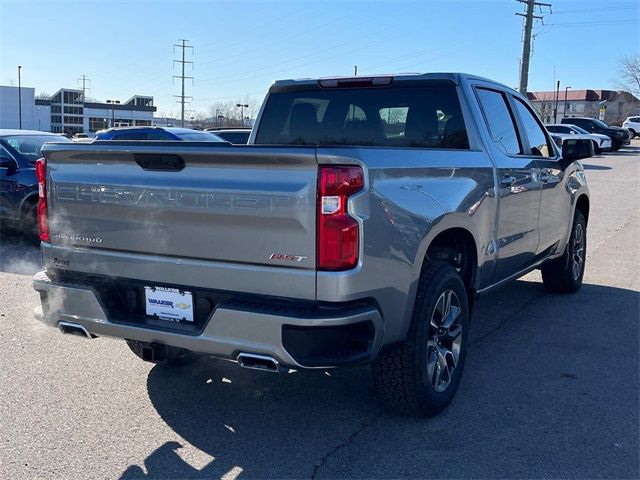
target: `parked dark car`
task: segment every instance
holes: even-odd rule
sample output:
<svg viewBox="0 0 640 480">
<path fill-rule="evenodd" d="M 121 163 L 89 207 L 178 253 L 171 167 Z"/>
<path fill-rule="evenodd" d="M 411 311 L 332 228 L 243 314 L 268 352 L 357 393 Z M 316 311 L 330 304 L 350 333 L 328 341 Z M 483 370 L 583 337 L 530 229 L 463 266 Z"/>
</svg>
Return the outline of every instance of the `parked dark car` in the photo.
<svg viewBox="0 0 640 480">
<path fill-rule="evenodd" d="M 220 129 L 216 128 L 212 128 L 210 129 L 206 129 L 207 132 L 211 132 L 218 136 L 224 140 L 229 142 L 233 144 L 247 144 L 251 133 L 251 129 L 249 128 Z"/>
<path fill-rule="evenodd" d="M 72 142 L 64 136 L 45 132 L 24 130 L 10 130 L 0 129 L 0 221 L 35 235 L 37 230 L 36 221 L 36 212 L 38 197 L 38 185 L 35 172 L 35 161 L 41 156 L 40 151 L 45 142 L 61 142 L 68 143 Z"/>
<path fill-rule="evenodd" d="M 94 138 L 97 140 L 110 140 L 125 141 L 138 140 L 161 141 L 187 141 L 210 142 L 224 142 L 224 140 L 212 133 L 185 128 L 171 127 L 117 127 L 99 131 Z"/>
<path fill-rule="evenodd" d="M 612 150 L 615 151 L 619 150 L 623 146 L 629 144 L 631 140 L 628 130 L 623 128 L 613 126 L 609 126 L 600 120 L 592 118 L 582 117 L 573 117 L 571 118 L 563 118 L 561 121 L 562 124 L 571 124 L 580 127 L 590 133 L 603 134 L 609 136 L 612 141 Z"/>
</svg>

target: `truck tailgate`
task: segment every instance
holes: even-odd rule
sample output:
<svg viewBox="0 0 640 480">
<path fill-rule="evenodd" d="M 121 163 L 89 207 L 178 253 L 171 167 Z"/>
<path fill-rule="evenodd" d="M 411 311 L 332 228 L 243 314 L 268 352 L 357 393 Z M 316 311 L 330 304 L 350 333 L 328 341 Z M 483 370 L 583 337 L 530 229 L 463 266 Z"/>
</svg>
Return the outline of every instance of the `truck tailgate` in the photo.
<svg viewBox="0 0 640 480">
<path fill-rule="evenodd" d="M 43 150 L 47 163 L 47 189 L 51 243 L 53 247 L 84 248 L 131 254 L 141 254 L 249 266 L 253 265 L 302 270 L 315 270 L 315 251 L 317 162 L 314 148 L 210 145 L 167 142 L 161 145 L 154 142 L 96 142 L 88 145 L 50 144 Z"/>
</svg>

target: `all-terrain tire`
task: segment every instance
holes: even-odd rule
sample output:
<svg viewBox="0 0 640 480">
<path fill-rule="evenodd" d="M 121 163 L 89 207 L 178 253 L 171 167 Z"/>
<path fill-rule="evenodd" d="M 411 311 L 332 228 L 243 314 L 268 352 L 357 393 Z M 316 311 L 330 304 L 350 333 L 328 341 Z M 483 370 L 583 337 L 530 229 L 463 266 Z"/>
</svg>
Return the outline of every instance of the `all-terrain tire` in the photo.
<svg viewBox="0 0 640 480">
<path fill-rule="evenodd" d="M 150 347 L 150 343 L 127 339 L 126 342 L 131 351 L 138 357 L 143 360 L 165 366 L 176 367 L 182 367 L 194 362 L 197 356 L 190 351 L 179 348 L 170 346 L 161 345 L 157 346 L 164 349 L 162 360 L 150 360 L 145 357 L 144 353 L 144 349 Z"/>
<path fill-rule="evenodd" d="M 422 417 L 430 417 L 439 413 L 447 407 L 455 395 L 463 372 L 467 348 L 469 324 L 469 308 L 465 286 L 454 267 L 447 263 L 428 261 L 422 269 L 412 318 L 405 341 L 397 348 L 381 354 L 372 365 L 372 372 L 376 388 L 383 400 L 391 409 L 404 414 Z M 433 376 L 437 373 L 441 357 L 437 354 L 441 351 L 433 336 L 440 335 L 442 329 L 433 327 L 446 315 L 437 315 L 442 296 L 452 292 L 450 303 L 450 315 L 446 318 L 453 318 L 454 304 L 457 309 L 456 324 L 461 336 L 453 369 L 447 374 L 449 382 L 445 385 Z M 446 365 L 452 366 L 453 355 L 445 355 Z M 440 368 L 443 374 L 450 370 Z M 433 364 L 434 352 L 436 360 L 435 368 Z M 450 338 L 445 334 L 442 338 Z M 447 322 L 441 321 L 440 326 Z"/>
<path fill-rule="evenodd" d="M 541 269 L 543 282 L 546 289 L 551 292 L 558 293 L 574 293 L 578 291 L 582 284 L 586 262 L 587 230 L 587 224 L 584 215 L 581 210 L 576 210 L 574 216 L 570 237 L 563 256 L 544 265 Z"/>
</svg>

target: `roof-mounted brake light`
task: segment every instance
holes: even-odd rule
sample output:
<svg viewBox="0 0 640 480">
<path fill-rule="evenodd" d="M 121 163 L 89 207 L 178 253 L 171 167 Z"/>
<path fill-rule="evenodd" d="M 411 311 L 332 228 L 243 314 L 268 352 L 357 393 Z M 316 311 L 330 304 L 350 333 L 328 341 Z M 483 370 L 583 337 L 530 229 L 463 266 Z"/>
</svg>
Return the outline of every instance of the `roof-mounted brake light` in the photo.
<svg viewBox="0 0 640 480">
<path fill-rule="evenodd" d="M 319 86 L 323 88 L 359 88 L 368 87 L 389 86 L 393 80 L 393 76 L 382 76 L 380 77 L 362 77 L 340 78 L 335 78 L 323 79 L 318 81 Z"/>
</svg>

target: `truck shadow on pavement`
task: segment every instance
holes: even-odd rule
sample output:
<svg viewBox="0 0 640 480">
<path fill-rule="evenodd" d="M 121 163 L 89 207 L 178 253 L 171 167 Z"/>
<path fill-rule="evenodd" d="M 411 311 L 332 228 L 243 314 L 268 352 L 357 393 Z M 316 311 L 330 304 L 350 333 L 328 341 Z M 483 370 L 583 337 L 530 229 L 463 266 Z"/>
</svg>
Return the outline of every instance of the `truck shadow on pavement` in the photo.
<svg viewBox="0 0 640 480">
<path fill-rule="evenodd" d="M 370 478 L 407 477 L 629 477 L 638 472 L 638 343 L 639 292 L 586 283 L 578 294 L 566 296 L 546 294 L 540 282 L 521 280 L 479 300 L 475 307 L 466 372 L 456 398 L 448 410 L 433 419 L 406 418 L 386 411 L 376 397 L 368 367 L 276 375 L 240 369 L 234 363 L 204 358 L 188 368 L 172 369 L 156 366 L 148 374 L 147 387 L 150 400 L 163 420 L 185 441 L 166 442 L 150 454 L 142 466 L 130 465 L 120 478 L 286 478 L 347 477 Z"/>
</svg>

